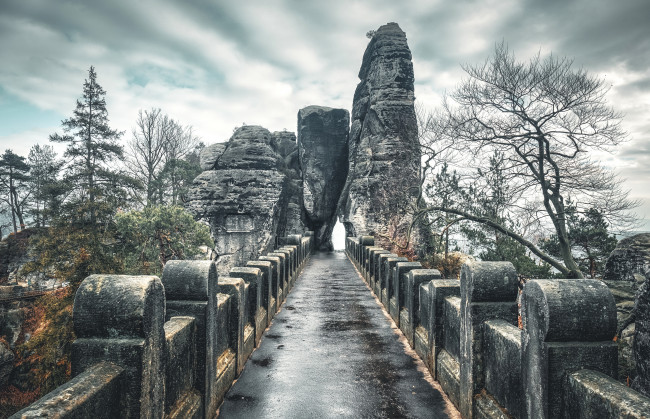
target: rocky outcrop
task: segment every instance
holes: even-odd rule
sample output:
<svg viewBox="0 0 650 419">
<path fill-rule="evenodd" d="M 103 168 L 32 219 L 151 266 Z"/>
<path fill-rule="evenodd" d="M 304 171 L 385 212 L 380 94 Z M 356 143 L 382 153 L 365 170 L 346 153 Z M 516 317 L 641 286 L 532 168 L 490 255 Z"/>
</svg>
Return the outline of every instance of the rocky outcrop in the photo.
<svg viewBox="0 0 650 419">
<path fill-rule="evenodd" d="M 650 233 L 642 233 L 621 240 L 612 252 L 607 260 L 603 277 L 604 281 L 628 281 L 635 289 L 645 280 L 644 271 L 650 268 Z"/>
<path fill-rule="evenodd" d="M 4 342 L 0 341 L 0 389 L 8 382 L 10 376 L 13 369 L 13 364 L 15 356 L 9 347 Z"/>
<path fill-rule="evenodd" d="M 641 286 L 638 291 L 635 303 L 636 320 L 633 345 L 636 370 L 636 376 L 632 384 L 634 389 L 649 397 L 650 397 L 650 284 L 646 280 Z M 646 279 L 650 274 L 650 269 L 646 269 L 645 273 Z"/>
<path fill-rule="evenodd" d="M 644 315 L 643 310 L 647 310 L 648 300 L 646 281 L 646 272 L 650 271 L 650 233 L 633 235 L 620 241 L 607 259 L 603 280 L 608 286 L 617 304 L 619 360 L 619 379 L 624 380 L 631 378 L 641 386 L 645 386 L 646 391 L 650 392 L 648 385 L 650 378 L 636 378 L 638 373 L 644 369 L 650 371 L 650 364 L 642 362 L 638 364 L 639 360 L 638 353 L 649 353 L 650 332 L 647 325 L 649 321 Z"/>
<path fill-rule="evenodd" d="M 339 205 L 348 237 L 366 234 L 374 235 L 378 245 L 388 249 L 394 249 L 394 242 L 407 243 L 407 231 L 412 219 L 407 207 L 414 205 L 416 196 L 413 188 L 419 185 L 420 152 L 416 119 L 414 108 L 414 77 L 411 56 L 405 34 L 396 23 L 390 23 L 378 29 L 367 46 L 359 74 L 360 81 L 354 95 L 349 147 L 349 172 Z"/>
<path fill-rule="evenodd" d="M 209 223 L 214 241 L 219 274 L 227 274 L 233 266 L 244 266 L 246 261 L 253 259 L 263 253 L 271 250 L 276 236 L 285 232 L 287 216 L 286 210 L 290 199 L 291 178 L 288 174 L 286 156 L 278 152 L 277 137 L 264 128 L 257 126 L 243 126 L 236 130 L 230 140 L 226 143 L 209 146 L 202 152 L 201 165 L 205 170 L 196 178 L 188 196 L 187 207 L 197 219 L 201 219 Z M 291 148 L 282 141 L 285 147 Z"/>
<path fill-rule="evenodd" d="M 304 216 L 304 212 L 302 206 L 302 190 L 303 186 L 302 173 L 299 160 L 295 133 L 285 131 L 273 132 L 273 137 L 271 142 L 271 146 L 283 161 L 284 172 L 288 179 L 287 184 L 288 203 L 281 216 L 287 222 L 281 223 L 281 229 L 276 233 L 280 236 L 285 236 L 293 234 L 300 234 L 305 231 Z"/>
<path fill-rule="evenodd" d="M 36 261 L 37 255 L 33 249 L 29 245 L 30 238 L 39 233 L 40 230 L 36 228 L 29 228 L 10 235 L 0 242 L 0 285 L 7 283 L 30 282 L 35 285 L 48 280 L 44 275 L 37 273 L 26 275 L 21 270 L 27 263 Z M 44 282 L 43 285 L 48 285 Z"/>
<path fill-rule="evenodd" d="M 306 214 L 306 222 L 309 229 L 315 232 L 316 246 L 322 250 L 333 250 L 331 238 L 337 215 L 337 205 L 348 173 L 348 148 L 349 114 L 347 110 L 316 106 L 309 106 L 298 111 L 298 145 L 300 164 L 302 170 L 303 180 L 302 188 L 304 209 Z"/>
</svg>

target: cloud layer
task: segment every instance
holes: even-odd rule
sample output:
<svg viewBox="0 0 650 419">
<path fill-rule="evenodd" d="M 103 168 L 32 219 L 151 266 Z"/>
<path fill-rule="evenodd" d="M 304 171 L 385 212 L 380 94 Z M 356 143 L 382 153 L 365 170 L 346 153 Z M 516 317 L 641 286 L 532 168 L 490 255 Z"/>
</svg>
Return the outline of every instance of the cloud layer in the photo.
<svg viewBox="0 0 650 419">
<path fill-rule="evenodd" d="M 0 5 L 0 125 L 0 143 L 25 156 L 32 144 L 46 142 L 48 134 L 61 129 L 57 121 L 70 116 L 90 65 L 95 65 L 100 83 L 106 90 L 109 114 L 114 128 L 129 132 L 140 108 L 158 107 L 184 124 L 191 124 L 206 143 L 227 140 L 235 127 L 245 123 L 262 125 L 272 130 L 295 129 L 297 110 L 312 103 L 350 109 L 362 55 L 367 43 L 365 32 L 395 20 L 407 34 L 414 58 L 417 101 L 427 107 L 437 106 L 444 91 L 453 89 L 463 76 L 460 64 L 485 61 L 495 44 L 504 40 L 520 59 L 538 53 L 573 57 L 576 65 L 603 76 L 612 86 L 608 99 L 616 109 L 626 114 L 624 125 L 632 139 L 613 156 L 604 156 L 606 164 L 621 170 L 635 196 L 646 200 L 640 213 L 650 220 L 650 28 L 647 24 L 650 6 L 646 0 L 629 0 L 618 2 L 588 0 L 535 2 L 531 0 L 433 1 L 397 2 L 385 0 L 310 2 L 294 0 L 236 1 L 89 1 L 7 0 Z"/>
</svg>

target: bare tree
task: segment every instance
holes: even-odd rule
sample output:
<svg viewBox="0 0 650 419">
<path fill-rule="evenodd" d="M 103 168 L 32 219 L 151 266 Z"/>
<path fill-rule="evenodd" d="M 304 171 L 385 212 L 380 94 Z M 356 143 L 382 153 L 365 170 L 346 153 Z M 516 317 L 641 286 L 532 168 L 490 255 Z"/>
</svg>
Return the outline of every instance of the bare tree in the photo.
<svg viewBox="0 0 650 419">
<path fill-rule="evenodd" d="M 146 205 L 165 202 L 168 195 L 173 205 L 177 203 L 178 194 L 179 162 L 192 152 L 198 143 L 198 139 L 194 134 L 191 126 L 184 127 L 157 108 L 152 108 L 151 110 L 139 111 L 136 126 L 132 132 L 132 137 L 128 144 L 128 160 L 127 165 L 131 172 L 135 176 L 143 183 L 146 194 L 142 202 Z"/>
<path fill-rule="evenodd" d="M 539 54 L 527 63 L 517 62 L 504 43 L 496 46 L 494 55 L 480 65 L 463 67 L 469 76 L 450 96 L 456 105 L 445 99 L 442 113 L 432 123 L 432 130 L 438 138 L 465 150 L 472 160 L 468 165 L 482 169 L 470 182 L 476 195 L 480 195 L 489 161 L 486 157 L 496 152 L 504 157 L 501 167 L 505 181 L 509 183 L 510 211 L 526 212 L 532 221 L 549 225 L 557 236 L 562 262 L 549 256 L 523 235 L 484 213 L 477 205 L 433 202 L 425 211 L 441 211 L 483 224 L 512 238 L 529 248 L 533 253 L 567 276 L 581 278 L 582 274 L 572 255 L 567 229 L 567 213 L 566 202 L 570 199 L 579 213 L 595 207 L 607 218 L 620 222 L 634 220 L 627 211 L 638 204 L 628 198 L 619 178 L 590 158 L 589 152 L 596 150 L 609 151 L 627 138 L 620 126 L 621 115 L 607 106 L 605 98 L 608 88 L 603 79 L 589 75 L 585 70 L 572 68 L 572 60 L 552 56 L 542 59 Z"/>
<path fill-rule="evenodd" d="M 167 190 L 172 205 L 177 205 L 180 199 L 182 184 L 186 174 L 190 168 L 186 159 L 199 145 L 199 138 L 195 135 L 191 126 L 182 126 L 173 120 L 167 132 L 168 136 L 166 140 L 165 155 L 165 163 L 162 174 L 165 188 L 161 190 L 161 203 L 163 199 L 163 193 Z"/>
<path fill-rule="evenodd" d="M 157 195 L 157 186 L 159 173 L 164 163 L 167 134 L 165 132 L 168 128 L 168 123 L 169 119 L 166 115 L 162 115 L 160 108 L 152 108 L 151 110 L 139 111 L 136 126 L 132 131 L 132 137 L 128 144 L 127 152 L 128 158 L 127 164 L 132 174 L 142 182 L 146 191 L 146 199 L 145 203 L 148 205 L 154 203 Z"/>
</svg>

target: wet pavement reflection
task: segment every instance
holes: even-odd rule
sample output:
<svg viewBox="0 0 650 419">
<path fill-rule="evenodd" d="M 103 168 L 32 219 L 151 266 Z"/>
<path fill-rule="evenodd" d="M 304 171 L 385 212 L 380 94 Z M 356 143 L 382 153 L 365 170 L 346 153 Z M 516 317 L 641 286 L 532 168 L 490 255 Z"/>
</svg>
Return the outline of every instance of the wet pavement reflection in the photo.
<svg viewBox="0 0 650 419">
<path fill-rule="evenodd" d="M 220 410 L 220 418 L 434 418 L 456 417 L 455 409 L 425 378 L 413 359 L 406 351 L 382 310 L 344 253 L 331 252 L 313 254 L 283 306 L 264 335 L 260 347 L 253 353 L 241 375 L 227 394 Z"/>
</svg>

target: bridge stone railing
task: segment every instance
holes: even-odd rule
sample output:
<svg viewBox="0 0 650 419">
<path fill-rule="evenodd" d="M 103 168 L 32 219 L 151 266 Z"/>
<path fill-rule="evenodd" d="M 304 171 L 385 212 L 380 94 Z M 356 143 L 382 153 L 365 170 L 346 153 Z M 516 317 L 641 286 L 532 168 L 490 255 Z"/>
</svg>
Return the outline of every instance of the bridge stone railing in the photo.
<svg viewBox="0 0 650 419">
<path fill-rule="evenodd" d="M 154 276 L 92 275 L 84 280 L 76 294 L 73 311 L 74 330 L 77 337 L 72 348 L 72 380 L 15 414 L 12 418 L 50 417 L 67 418 L 210 418 L 214 416 L 225 394 L 241 371 L 268 324 L 279 309 L 313 249 L 313 233 L 284 238 L 279 249 L 231 271 L 228 277 L 218 278 L 214 262 L 197 260 L 169 261 L 163 270 L 162 279 Z"/>
<path fill-rule="evenodd" d="M 650 398 L 617 381 L 617 346 L 613 340 L 616 330 L 616 306 L 607 285 L 597 280 L 532 280 L 525 285 L 521 299 L 523 329 L 518 328 L 518 280 L 514 267 L 508 262 L 468 262 L 462 268 L 460 281 L 443 279 L 436 269 L 421 269 L 418 263 L 409 262 L 374 245 L 372 235 L 346 239 L 346 252 L 371 289 L 386 308 L 411 345 L 464 418 L 650 418 Z M 635 343 L 636 359 L 650 353 L 650 339 L 646 339 L 650 314 L 638 312 L 641 334 Z M 650 370 L 640 368 L 636 383 L 649 383 Z M 637 305 L 650 301 L 646 288 L 637 299 Z M 649 394 L 650 390 L 640 385 L 639 391 Z"/>
</svg>

